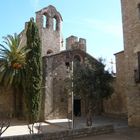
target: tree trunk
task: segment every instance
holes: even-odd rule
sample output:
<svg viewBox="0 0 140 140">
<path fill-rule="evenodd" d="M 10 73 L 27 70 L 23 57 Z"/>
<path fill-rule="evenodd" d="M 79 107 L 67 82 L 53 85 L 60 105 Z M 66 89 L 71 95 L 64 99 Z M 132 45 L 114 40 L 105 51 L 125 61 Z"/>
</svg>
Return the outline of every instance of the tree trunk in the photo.
<svg viewBox="0 0 140 140">
<path fill-rule="evenodd" d="M 16 117 L 16 108 L 17 104 L 16 97 L 16 89 L 14 87 L 13 94 L 13 110 L 14 108 L 13 116 Z"/>
<path fill-rule="evenodd" d="M 86 122 L 87 126 L 92 126 L 92 105 L 91 101 L 89 101 L 88 108 L 87 118 Z"/>
<path fill-rule="evenodd" d="M 98 108 L 97 106 L 98 111 L 98 115 L 101 115 L 104 111 L 103 104 L 103 100 L 99 100 L 97 103 Z"/>
<path fill-rule="evenodd" d="M 87 115 L 86 125 L 88 126 L 92 126 L 92 114 L 90 110 Z"/>
</svg>

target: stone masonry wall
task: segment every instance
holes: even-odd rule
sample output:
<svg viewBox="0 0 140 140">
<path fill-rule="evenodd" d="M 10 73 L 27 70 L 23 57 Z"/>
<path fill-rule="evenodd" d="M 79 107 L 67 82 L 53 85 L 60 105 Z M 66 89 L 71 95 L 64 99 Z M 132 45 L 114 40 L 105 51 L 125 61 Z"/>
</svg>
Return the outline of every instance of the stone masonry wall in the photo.
<svg viewBox="0 0 140 140">
<path fill-rule="evenodd" d="M 51 30 L 49 29 L 42 29 L 42 34 L 41 39 L 43 48 L 42 46 L 42 56 L 46 56 L 49 51 L 51 52 L 52 50 L 52 53 L 56 53 L 60 52 L 61 40 L 62 40 L 60 34 L 60 32 Z"/>
<path fill-rule="evenodd" d="M 45 56 L 51 53 L 56 54 L 54 53 L 59 53 L 60 51 L 60 47 L 62 46 L 62 42 L 61 27 L 62 18 L 60 14 L 56 9 L 56 8 L 51 5 L 49 6 L 44 8 L 37 12 L 36 13 L 36 23 L 39 29 L 40 39 L 41 37 L 42 49 L 42 56 Z M 45 22 L 47 23 L 44 23 Z"/>
<path fill-rule="evenodd" d="M 46 73 L 45 78 L 46 76 L 45 83 L 45 118 L 56 118 L 60 117 L 62 118 L 66 117 L 67 113 L 67 95 L 64 88 L 64 81 L 65 77 L 64 76 L 66 75 L 66 71 L 65 62 L 63 60 L 63 55 L 58 55 L 56 56 L 52 56 L 45 58 L 46 68 L 45 66 L 44 71 L 46 71 Z"/>
<path fill-rule="evenodd" d="M 86 52 L 86 39 L 82 38 L 77 39 L 79 38 L 75 36 L 71 36 L 67 38 L 66 39 L 66 49 L 69 50 L 75 48 L 80 49 Z"/>
<path fill-rule="evenodd" d="M 135 83 L 134 72 L 134 70 L 138 69 L 138 63 L 137 52 L 140 51 L 140 38 L 139 40 L 140 34 L 140 10 L 139 8 L 140 0 L 121 0 L 122 10 L 123 28 L 124 42 L 125 66 L 125 81 L 126 85 L 125 87 L 125 91 L 127 98 L 128 119 L 128 124 L 131 126 L 140 126 L 140 85 L 139 83 Z"/>
<path fill-rule="evenodd" d="M 48 119 L 51 118 L 67 118 L 68 116 L 69 111 L 71 107 L 71 97 L 67 91 L 65 84 L 65 79 L 69 77 L 71 72 L 72 66 L 72 62 L 76 55 L 80 56 L 81 60 L 81 62 L 83 62 L 85 57 L 85 52 L 78 50 L 70 50 L 68 51 L 64 51 L 62 52 L 57 54 L 44 57 L 43 56 L 43 60 L 44 68 L 43 66 L 44 72 L 44 85 L 45 99 L 44 108 L 45 114 L 44 112 L 44 117 Z M 82 115 L 84 115 L 86 110 L 85 107 L 85 101 L 84 103 L 81 99 L 81 111 Z M 69 67 L 66 66 L 69 65 Z"/>
<path fill-rule="evenodd" d="M 111 97 L 110 99 L 106 100 L 104 100 L 104 109 L 105 113 L 115 116 L 122 117 L 127 117 L 127 100 L 125 92 L 125 74 L 124 67 L 125 69 L 124 56 L 124 51 L 123 51 L 121 52 L 120 52 L 116 54 L 115 53 L 116 59 L 116 78 L 114 78 L 114 82 L 113 84 L 114 88 L 114 92 Z"/>
<path fill-rule="evenodd" d="M 10 116 L 8 117 L 12 116 L 13 112 L 14 108 L 13 110 L 13 93 L 11 89 L 10 88 L 2 87 L 0 85 L 0 118 L 2 117 L 6 117 Z"/>
</svg>

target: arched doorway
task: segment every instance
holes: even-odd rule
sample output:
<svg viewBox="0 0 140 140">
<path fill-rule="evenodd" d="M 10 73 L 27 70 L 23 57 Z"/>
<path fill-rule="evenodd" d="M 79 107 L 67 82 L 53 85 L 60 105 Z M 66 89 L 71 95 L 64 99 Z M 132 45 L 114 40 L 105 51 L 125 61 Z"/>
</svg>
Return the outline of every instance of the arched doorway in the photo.
<svg viewBox="0 0 140 140">
<path fill-rule="evenodd" d="M 77 116 L 81 116 L 81 99 L 74 99 L 74 115 Z"/>
</svg>

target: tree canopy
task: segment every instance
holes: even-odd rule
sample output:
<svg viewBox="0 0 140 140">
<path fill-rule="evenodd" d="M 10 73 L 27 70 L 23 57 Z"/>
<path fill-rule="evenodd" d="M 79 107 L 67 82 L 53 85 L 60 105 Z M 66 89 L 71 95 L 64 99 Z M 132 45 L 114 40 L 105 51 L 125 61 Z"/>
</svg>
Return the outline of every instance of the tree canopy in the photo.
<svg viewBox="0 0 140 140">
<path fill-rule="evenodd" d="M 29 49 L 25 47 L 21 46 L 21 42 L 20 37 L 16 34 L 12 35 L 8 35 L 7 37 L 3 37 L 4 41 L 3 40 L 4 44 L 0 44 L 0 80 L 1 84 L 3 84 L 7 86 L 10 85 L 17 86 L 17 87 L 22 84 L 25 72 L 26 59 L 26 55 L 29 51 Z"/>
<path fill-rule="evenodd" d="M 105 71 L 105 66 L 102 62 L 102 58 L 98 61 L 93 62 L 93 59 L 88 59 L 87 57 L 84 62 L 80 62 L 78 59 L 71 62 L 70 68 L 71 67 L 72 67 L 68 74 L 70 74 L 68 78 L 66 78 L 66 89 L 69 91 L 74 93 L 74 96 L 77 96 L 81 98 L 82 99 L 84 99 L 87 110 L 87 122 L 86 120 L 87 126 L 91 126 L 92 124 L 92 113 L 95 108 L 97 108 L 99 109 L 99 114 L 101 110 L 102 112 L 102 101 L 105 97 L 106 98 L 110 97 L 113 92 L 112 81 L 113 81 L 113 77 L 106 69 Z M 98 108 L 98 106 L 100 103 L 101 107 L 101 108 Z"/>
<path fill-rule="evenodd" d="M 113 80 L 113 76 L 106 70 L 105 69 L 105 65 L 103 64 L 101 58 L 98 63 L 95 65 L 91 65 L 91 63 L 90 62 L 81 64 L 82 63 L 76 62 L 74 62 L 73 76 L 72 80 L 73 84 L 73 90 L 75 95 L 80 95 L 83 97 L 87 97 L 91 100 L 98 101 L 102 100 L 102 99 L 110 97 L 113 92 L 112 82 Z"/>
</svg>

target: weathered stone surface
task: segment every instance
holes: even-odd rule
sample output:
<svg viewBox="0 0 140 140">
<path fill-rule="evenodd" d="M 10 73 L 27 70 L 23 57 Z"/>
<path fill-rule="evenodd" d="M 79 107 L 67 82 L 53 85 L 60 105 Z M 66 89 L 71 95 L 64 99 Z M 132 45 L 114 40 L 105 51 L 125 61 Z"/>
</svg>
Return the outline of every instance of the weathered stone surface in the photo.
<svg viewBox="0 0 140 140">
<path fill-rule="evenodd" d="M 11 88 L 8 88 L 0 86 L 0 118 L 7 117 L 12 117 L 14 110 L 13 111 L 14 106 L 13 99 L 13 92 Z"/>
<path fill-rule="evenodd" d="M 79 41 L 78 38 L 79 37 L 73 36 L 69 36 L 71 37 L 66 38 L 66 49 L 69 50 L 73 48 L 75 48 L 80 49 L 86 52 L 86 39 L 82 38 L 79 38 Z"/>
<path fill-rule="evenodd" d="M 125 93 L 125 68 L 124 55 L 124 51 L 120 52 L 116 54 L 115 53 L 116 59 L 116 78 L 115 76 L 113 84 L 114 88 L 114 92 L 111 97 L 111 98 L 107 99 L 109 100 L 104 100 L 104 109 L 105 113 L 118 117 L 127 117 L 127 100 L 126 96 L 127 97 Z"/>
<path fill-rule="evenodd" d="M 41 38 L 42 46 L 42 56 L 45 56 L 51 53 L 55 54 L 60 52 L 60 48 L 62 47 L 63 39 L 62 40 L 61 26 L 62 18 L 60 14 L 56 9 L 54 6 L 51 5 L 47 7 L 40 10 L 41 11 L 36 12 L 36 23 L 39 29 L 39 33 Z M 47 23 L 44 23 L 45 22 Z"/>
<path fill-rule="evenodd" d="M 123 27 L 124 43 L 124 69 L 121 71 L 125 72 L 123 76 L 122 72 L 118 71 L 118 74 L 122 75 L 122 77 L 125 76 L 124 79 L 125 79 L 124 84 L 125 82 L 125 95 L 127 98 L 127 104 L 128 118 L 128 122 L 130 126 L 140 126 L 140 84 L 135 82 L 135 76 L 134 78 L 135 72 L 134 74 L 135 70 L 138 70 L 138 58 L 137 54 L 140 50 L 140 38 L 139 40 L 140 34 L 140 9 L 139 3 L 140 5 L 140 0 L 121 0 L 122 12 Z M 121 84 L 121 78 L 119 81 L 120 81 Z M 116 56 L 120 57 L 117 55 L 116 55 Z"/>
<path fill-rule="evenodd" d="M 67 118 L 69 113 L 70 113 L 71 107 L 71 95 L 68 94 L 72 94 L 67 92 L 65 84 L 65 79 L 69 77 L 72 72 L 72 62 L 77 54 L 80 58 L 82 63 L 83 63 L 87 60 L 85 58 L 89 55 L 84 52 L 85 51 L 77 50 L 68 50 L 52 55 L 43 57 L 43 62 L 44 68 L 43 66 L 44 72 L 42 73 L 46 74 L 42 77 L 44 77 L 44 83 L 45 101 L 44 105 L 45 111 L 44 116 L 46 119 L 59 118 Z M 86 100 L 84 99 L 79 98 L 81 101 L 81 115 L 85 115 L 87 110 L 85 104 Z M 93 63 L 97 64 L 97 60 L 93 59 Z M 66 66 L 66 63 L 69 63 L 69 67 Z"/>
</svg>

